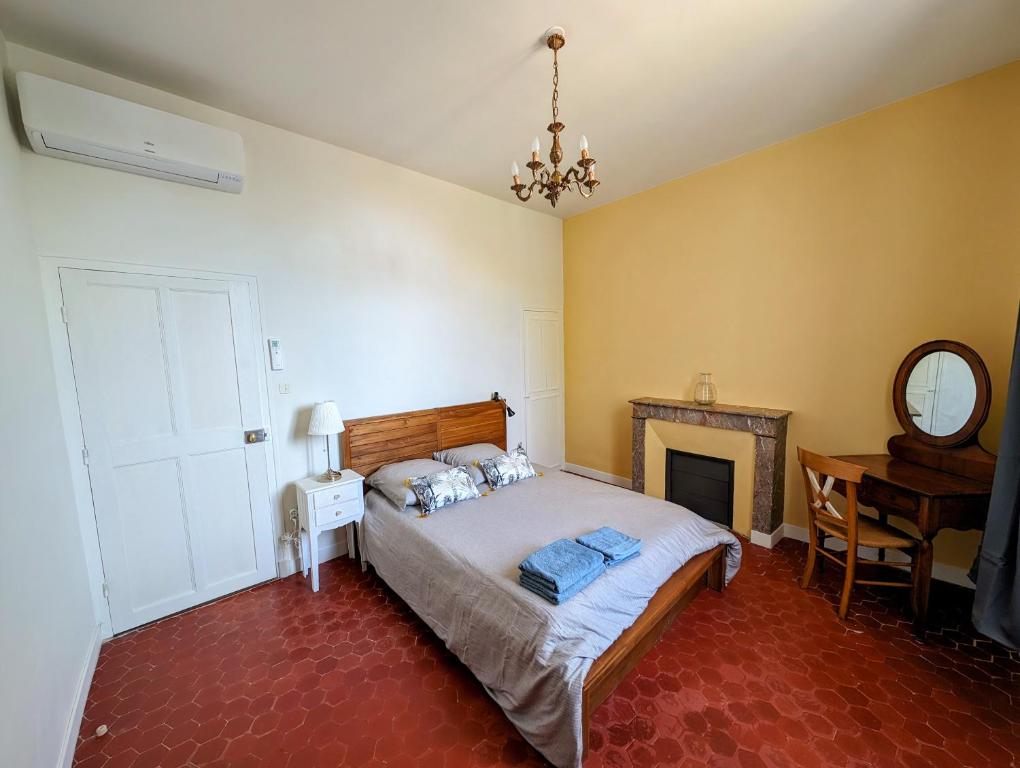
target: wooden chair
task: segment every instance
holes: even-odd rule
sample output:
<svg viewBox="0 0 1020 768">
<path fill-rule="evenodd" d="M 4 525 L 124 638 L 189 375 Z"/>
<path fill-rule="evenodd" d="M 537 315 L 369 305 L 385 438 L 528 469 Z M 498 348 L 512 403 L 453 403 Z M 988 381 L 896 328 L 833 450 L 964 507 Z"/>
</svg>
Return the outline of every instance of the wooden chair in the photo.
<svg viewBox="0 0 1020 768">
<path fill-rule="evenodd" d="M 919 542 L 907 533 L 869 517 L 859 514 L 857 503 L 858 487 L 865 471 L 864 467 L 810 452 L 798 447 L 798 458 L 801 465 L 806 489 L 809 524 L 809 551 L 801 587 L 807 589 L 814 576 L 817 554 L 844 567 L 845 573 L 839 612 L 840 618 L 846 618 L 854 584 L 913 588 L 917 572 L 915 567 Z M 912 574 L 909 582 L 858 578 L 858 565 L 907 569 Z M 831 502 L 829 497 L 837 480 L 845 487 L 846 509 L 841 514 Z M 824 546 L 827 536 L 847 543 L 846 556 L 842 558 Z M 910 555 L 910 562 L 887 561 L 883 555 L 886 549 L 902 550 Z M 876 548 L 882 559 L 872 560 L 858 557 L 859 546 Z"/>
</svg>

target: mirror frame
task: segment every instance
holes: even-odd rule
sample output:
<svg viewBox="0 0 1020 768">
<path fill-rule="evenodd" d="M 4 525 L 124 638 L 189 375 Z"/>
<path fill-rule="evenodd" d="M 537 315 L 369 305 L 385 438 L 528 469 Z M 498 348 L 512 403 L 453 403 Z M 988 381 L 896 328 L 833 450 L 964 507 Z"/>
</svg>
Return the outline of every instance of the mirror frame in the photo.
<svg viewBox="0 0 1020 768">
<path fill-rule="evenodd" d="M 977 441 L 977 434 L 987 419 L 991 397 L 991 383 L 987 369 L 982 359 L 972 348 L 959 342 L 948 340 L 933 340 L 917 347 L 907 354 L 896 373 L 892 395 L 894 410 L 899 423 L 907 435 L 916 440 L 931 446 L 950 447 Z M 949 435 L 937 436 L 926 433 L 914 423 L 907 409 L 906 390 L 909 377 L 916 364 L 927 355 L 940 350 L 958 355 L 967 363 L 975 379 L 976 395 L 974 407 L 970 417 L 960 429 Z"/>
</svg>

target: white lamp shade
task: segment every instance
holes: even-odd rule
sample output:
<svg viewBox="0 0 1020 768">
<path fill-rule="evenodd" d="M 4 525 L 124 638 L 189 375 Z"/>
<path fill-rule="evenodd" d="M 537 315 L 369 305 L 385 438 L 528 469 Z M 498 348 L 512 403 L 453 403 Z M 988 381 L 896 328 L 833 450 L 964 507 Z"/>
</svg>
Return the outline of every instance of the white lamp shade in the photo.
<svg viewBox="0 0 1020 768">
<path fill-rule="evenodd" d="M 317 436 L 338 434 L 346 430 L 338 408 L 334 401 L 326 401 L 315 404 L 310 419 L 308 434 Z"/>
</svg>

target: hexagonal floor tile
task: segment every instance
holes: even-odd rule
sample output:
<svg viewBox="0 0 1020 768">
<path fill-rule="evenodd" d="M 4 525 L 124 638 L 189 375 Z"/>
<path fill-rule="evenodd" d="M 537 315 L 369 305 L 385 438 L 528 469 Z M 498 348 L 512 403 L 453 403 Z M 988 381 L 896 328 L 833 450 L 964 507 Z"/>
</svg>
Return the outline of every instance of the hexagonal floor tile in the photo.
<svg viewBox="0 0 1020 768">
<path fill-rule="evenodd" d="M 595 715 L 588 767 L 715 766 L 970 766 L 1015 766 L 1020 752 L 1020 656 L 975 635 L 968 624 L 970 592 L 936 582 L 933 599 L 942 628 L 923 645 L 911 635 L 902 594 L 858 589 L 849 620 L 841 623 L 834 611 L 840 584 L 831 567 L 810 591 L 797 587 L 805 545 L 787 540 L 771 551 L 746 545 L 743 569 L 724 594 L 702 593 Z M 232 767 L 401 766 L 543 766 L 545 762 L 517 733 L 477 683 L 422 622 L 378 578 L 345 558 L 321 566 L 321 592 L 312 594 L 300 575 L 263 585 L 118 637 L 103 646 L 74 757 L 77 768 L 156 765 L 166 768 Z M 103 738 L 92 735 L 100 723 L 110 728 Z"/>
</svg>

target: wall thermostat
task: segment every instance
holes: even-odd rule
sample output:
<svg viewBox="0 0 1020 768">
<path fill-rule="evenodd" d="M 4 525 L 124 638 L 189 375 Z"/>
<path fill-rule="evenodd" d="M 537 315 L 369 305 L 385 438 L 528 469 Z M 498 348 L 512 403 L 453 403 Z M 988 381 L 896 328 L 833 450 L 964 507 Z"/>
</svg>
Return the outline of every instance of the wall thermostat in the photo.
<svg viewBox="0 0 1020 768">
<path fill-rule="evenodd" d="M 276 338 L 270 338 L 268 341 L 271 369 L 275 371 L 282 370 L 284 366 L 282 348 L 280 340 Z"/>
</svg>

